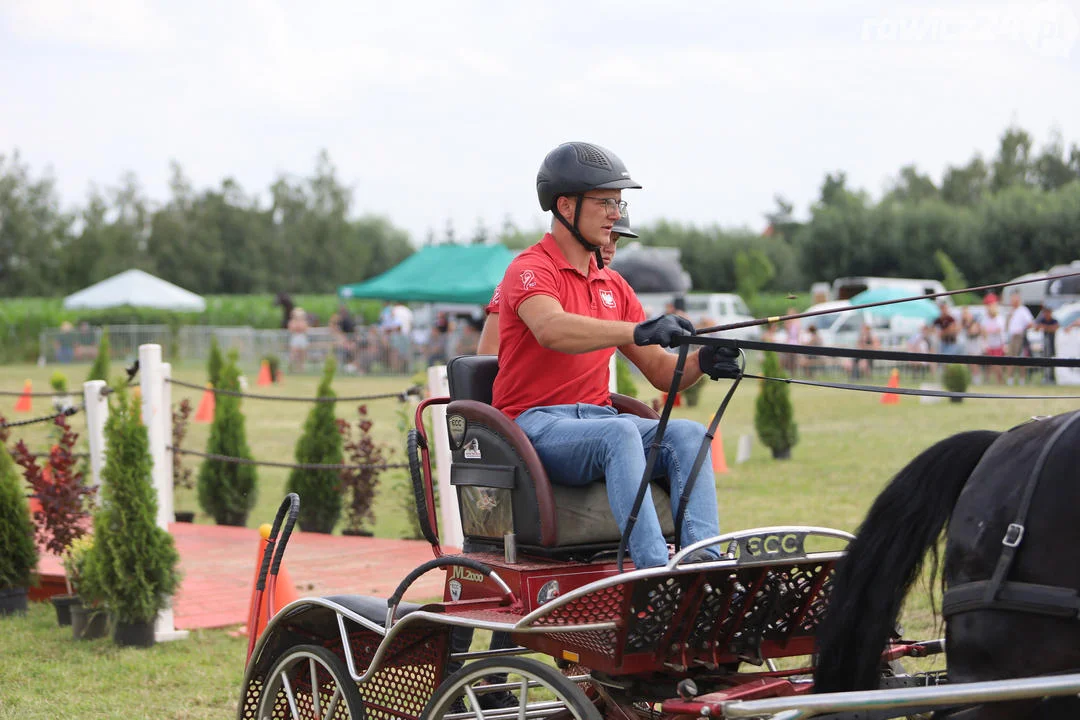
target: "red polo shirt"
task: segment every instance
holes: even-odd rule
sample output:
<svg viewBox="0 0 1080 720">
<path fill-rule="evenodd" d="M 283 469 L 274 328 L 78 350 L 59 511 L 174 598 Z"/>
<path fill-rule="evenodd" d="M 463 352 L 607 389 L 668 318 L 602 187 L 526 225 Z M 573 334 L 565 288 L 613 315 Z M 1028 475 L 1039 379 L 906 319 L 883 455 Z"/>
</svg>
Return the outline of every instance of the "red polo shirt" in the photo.
<svg viewBox="0 0 1080 720">
<path fill-rule="evenodd" d="M 501 290 L 501 283 L 495 286 L 492 298 L 489 303 L 485 308 L 485 310 L 488 314 L 500 312 Z"/>
<path fill-rule="evenodd" d="M 550 232 L 537 244 L 523 252 L 511 262 L 500 286 L 500 327 L 499 370 L 493 389 L 493 405 L 512 418 L 533 407 L 580 403 L 610 406 L 607 368 L 614 347 L 581 354 L 569 354 L 543 348 L 516 312 L 525 299 L 540 294 L 556 298 L 566 312 L 602 319 L 639 322 L 645 319 L 645 314 L 633 291 L 619 274 L 596 268 L 595 259 L 591 258 L 588 276 L 583 275 L 566 260 Z"/>
</svg>

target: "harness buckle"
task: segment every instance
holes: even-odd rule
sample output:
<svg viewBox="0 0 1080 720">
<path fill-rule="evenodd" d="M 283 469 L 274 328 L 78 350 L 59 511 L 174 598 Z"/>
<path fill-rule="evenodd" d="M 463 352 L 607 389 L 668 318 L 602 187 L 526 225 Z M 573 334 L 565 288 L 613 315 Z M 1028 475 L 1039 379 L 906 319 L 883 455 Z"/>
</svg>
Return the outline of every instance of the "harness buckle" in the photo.
<svg viewBox="0 0 1080 720">
<path fill-rule="evenodd" d="M 1016 523 L 1011 523 L 1008 527 L 1005 535 L 1002 541 L 1003 545 L 1014 548 L 1019 545 L 1023 537 L 1025 528 L 1024 526 Z"/>
</svg>

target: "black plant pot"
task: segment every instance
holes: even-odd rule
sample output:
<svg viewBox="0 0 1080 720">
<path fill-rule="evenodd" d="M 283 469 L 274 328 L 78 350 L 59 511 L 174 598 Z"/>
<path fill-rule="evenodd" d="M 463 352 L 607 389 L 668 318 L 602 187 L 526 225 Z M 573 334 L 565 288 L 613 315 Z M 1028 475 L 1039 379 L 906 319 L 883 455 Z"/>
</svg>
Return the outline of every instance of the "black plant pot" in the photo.
<svg viewBox="0 0 1080 720">
<path fill-rule="evenodd" d="M 962 397 L 950 397 L 950 402 L 955 403 L 961 403 L 963 399 Z"/>
<path fill-rule="evenodd" d="M 17 587 L 13 588 L 0 588 L 0 616 L 16 614 L 25 614 L 27 610 L 27 589 L 24 587 Z"/>
<path fill-rule="evenodd" d="M 791 455 L 791 447 L 781 449 L 773 448 L 771 449 L 773 458 L 777 460 L 785 460 L 790 459 Z"/>
<path fill-rule="evenodd" d="M 373 532 L 365 529 L 352 529 L 346 528 L 340 532 L 344 536 L 373 537 Z"/>
<path fill-rule="evenodd" d="M 72 622 L 72 606 L 77 604 L 81 606 L 81 598 L 77 595 L 57 595 L 50 598 L 50 600 L 54 606 L 57 616 L 57 621 L 59 626 L 70 626 Z"/>
<path fill-rule="evenodd" d="M 194 523 L 195 513 L 194 511 L 179 511 L 175 512 L 175 522 L 190 523 Z"/>
<path fill-rule="evenodd" d="M 127 623 L 116 621 L 113 631 L 113 640 L 116 645 L 123 647 L 151 647 L 155 644 L 154 621 Z"/>
<path fill-rule="evenodd" d="M 89 607 L 79 604 L 70 606 L 72 634 L 74 640 L 91 640 L 106 637 L 108 629 L 108 617 L 104 609 Z"/>
</svg>

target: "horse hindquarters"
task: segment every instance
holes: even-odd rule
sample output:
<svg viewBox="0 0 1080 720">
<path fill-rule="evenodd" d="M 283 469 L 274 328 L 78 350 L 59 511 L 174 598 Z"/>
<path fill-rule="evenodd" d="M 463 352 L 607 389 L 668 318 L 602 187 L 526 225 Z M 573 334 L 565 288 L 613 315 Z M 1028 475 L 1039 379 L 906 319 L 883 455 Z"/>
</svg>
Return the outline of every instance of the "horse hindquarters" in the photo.
<svg viewBox="0 0 1080 720">
<path fill-rule="evenodd" d="M 1064 415 L 1023 425 L 1006 434 L 988 453 L 959 497 L 950 521 L 943 576 L 948 587 L 991 578 L 1002 552 L 1002 540 L 1009 524 L 1015 521 L 1022 495 L 1036 470 L 1038 458 L 1053 435 L 1072 415 Z M 953 614 L 947 618 L 947 644 L 950 681 L 959 682 L 1024 677 L 1066 671 L 1080 671 L 1080 620 L 1018 611 L 981 609 Z M 1080 471 L 1080 420 L 1068 426 L 1047 453 L 1024 523 L 1024 533 L 1006 580 L 1080 590 Z M 1049 703 L 1035 717 L 1055 717 L 1064 701 Z M 1080 718 L 1075 699 L 1068 706 L 1077 711 L 1068 717 Z"/>
<path fill-rule="evenodd" d="M 904 596 L 917 575 L 924 556 L 937 539 L 963 486 L 985 452 L 1000 434 L 989 430 L 959 433 L 928 448 L 901 470 L 878 496 L 859 529 L 836 573 L 827 614 L 817 632 L 818 656 L 814 687 L 817 692 L 876 689 L 880 679 L 880 655 L 895 624 Z"/>
</svg>

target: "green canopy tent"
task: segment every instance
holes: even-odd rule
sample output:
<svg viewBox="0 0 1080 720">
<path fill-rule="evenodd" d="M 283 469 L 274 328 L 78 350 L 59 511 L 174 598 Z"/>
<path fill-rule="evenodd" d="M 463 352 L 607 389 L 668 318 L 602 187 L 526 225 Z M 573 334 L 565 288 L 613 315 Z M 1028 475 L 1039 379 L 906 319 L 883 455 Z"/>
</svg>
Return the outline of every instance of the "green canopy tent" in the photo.
<svg viewBox="0 0 1080 720">
<path fill-rule="evenodd" d="M 514 253 L 503 245 L 439 245 L 425 247 L 388 271 L 364 282 L 340 286 L 337 294 L 342 298 L 371 298 L 388 300 L 443 303 L 488 304 L 495 287 L 501 281 Z"/>
</svg>

